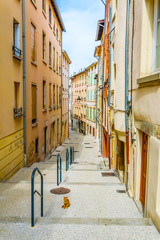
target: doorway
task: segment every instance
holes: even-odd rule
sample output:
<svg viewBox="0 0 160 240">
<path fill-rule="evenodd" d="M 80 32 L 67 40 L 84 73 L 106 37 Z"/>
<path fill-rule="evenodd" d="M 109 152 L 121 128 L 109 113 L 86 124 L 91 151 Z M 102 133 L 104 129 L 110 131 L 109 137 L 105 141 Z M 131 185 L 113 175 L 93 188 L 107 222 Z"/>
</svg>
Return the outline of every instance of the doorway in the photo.
<svg viewBox="0 0 160 240">
<path fill-rule="evenodd" d="M 142 149 L 141 166 L 141 174 L 140 191 L 140 200 L 143 206 L 144 208 L 145 206 L 145 200 L 146 184 L 146 180 L 147 164 L 147 159 L 148 143 L 148 136 L 144 133 L 143 132 L 142 141 Z"/>
</svg>

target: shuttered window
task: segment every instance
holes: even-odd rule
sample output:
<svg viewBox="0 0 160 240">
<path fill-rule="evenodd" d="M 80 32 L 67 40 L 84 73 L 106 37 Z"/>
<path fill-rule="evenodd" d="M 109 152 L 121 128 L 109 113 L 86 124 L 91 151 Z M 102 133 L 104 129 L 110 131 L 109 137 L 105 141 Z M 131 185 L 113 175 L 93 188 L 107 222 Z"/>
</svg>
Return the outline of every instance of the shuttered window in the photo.
<svg viewBox="0 0 160 240">
<path fill-rule="evenodd" d="M 58 99 L 58 85 L 56 88 L 56 105 L 58 108 L 58 102 L 59 104 Z"/>
<path fill-rule="evenodd" d="M 43 81 L 43 108 L 45 111 L 47 107 L 46 104 L 46 81 Z"/>
<path fill-rule="evenodd" d="M 61 107 L 61 86 L 59 89 L 59 107 Z"/>
<path fill-rule="evenodd" d="M 50 5 L 49 8 L 49 23 L 52 24 L 52 11 Z"/>
<path fill-rule="evenodd" d="M 44 61 L 45 59 L 46 61 L 46 35 L 43 31 L 42 36 L 42 49 L 43 55 L 42 53 L 43 57 L 42 55 Z"/>
<path fill-rule="evenodd" d="M 36 62 L 37 58 L 36 60 L 36 28 L 31 22 L 31 60 L 32 62 Z"/>
<path fill-rule="evenodd" d="M 42 0 L 42 8 L 45 13 L 46 13 L 46 0 Z"/>
<path fill-rule="evenodd" d="M 59 74 L 61 74 L 61 56 L 59 56 Z"/>
<path fill-rule="evenodd" d="M 93 121 L 95 121 L 95 107 L 93 110 Z"/>
<path fill-rule="evenodd" d="M 49 108 L 51 108 L 52 104 L 51 91 L 51 83 L 49 83 Z"/>
<path fill-rule="evenodd" d="M 89 108 L 87 106 L 87 118 L 89 118 Z"/>
<path fill-rule="evenodd" d="M 52 46 L 50 41 L 49 44 L 49 65 L 52 66 Z"/>
<path fill-rule="evenodd" d="M 36 85 L 32 85 L 32 123 L 35 123 L 36 122 L 36 118 L 37 106 L 37 99 L 36 101 L 37 97 L 37 90 Z"/>
<path fill-rule="evenodd" d="M 92 121 L 92 108 L 90 108 L 90 118 Z"/>
<path fill-rule="evenodd" d="M 53 85 L 53 107 L 55 107 L 55 85 Z"/>
<path fill-rule="evenodd" d="M 56 54 L 56 70 L 58 73 L 58 51 Z"/>
<path fill-rule="evenodd" d="M 53 68 L 55 71 L 55 48 L 53 46 Z"/>
</svg>

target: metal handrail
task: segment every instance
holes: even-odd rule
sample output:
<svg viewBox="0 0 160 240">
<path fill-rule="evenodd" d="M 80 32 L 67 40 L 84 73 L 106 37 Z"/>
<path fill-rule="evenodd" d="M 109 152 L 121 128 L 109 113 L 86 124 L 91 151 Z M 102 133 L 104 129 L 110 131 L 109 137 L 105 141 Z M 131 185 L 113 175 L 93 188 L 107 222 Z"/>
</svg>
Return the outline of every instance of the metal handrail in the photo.
<svg viewBox="0 0 160 240">
<path fill-rule="evenodd" d="M 39 169 L 37 168 L 35 168 L 32 173 L 31 180 L 31 227 L 34 227 L 34 194 L 37 193 L 41 198 L 41 217 L 43 217 L 43 176 Z M 36 190 L 34 190 L 34 178 L 36 171 L 40 174 L 41 178 L 41 194 Z"/>
<path fill-rule="evenodd" d="M 70 146 L 70 166 L 72 163 L 73 151 L 73 147 Z"/>
<path fill-rule="evenodd" d="M 69 167 L 69 153 L 67 148 L 66 150 L 66 171 L 68 171 Z"/>
<path fill-rule="evenodd" d="M 57 157 L 57 185 L 59 185 L 62 180 L 62 160 L 60 154 L 58 154 Z M 60 182 L 59 179 L 59 170 L 60 172 Z M 60 160 L 60 166 L 59 163 L 59 158 Z"/>
</svg>

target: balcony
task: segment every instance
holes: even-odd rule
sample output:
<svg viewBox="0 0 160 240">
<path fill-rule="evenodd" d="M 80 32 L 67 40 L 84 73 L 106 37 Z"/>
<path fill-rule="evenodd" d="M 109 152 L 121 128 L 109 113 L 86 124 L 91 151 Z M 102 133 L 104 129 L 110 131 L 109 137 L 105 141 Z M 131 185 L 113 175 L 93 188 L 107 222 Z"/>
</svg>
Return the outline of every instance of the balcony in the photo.
<svg viewBox="0 0 160 240">
<path fill-rule="evenodd" d="M 22 107 L 21 107 L 17 109 L 15 108 L 13 109 L 14 117 L 15 120 L 18 116 L 19 117 L 23 116 L 23 111 Z"/>
<path fill-rule="evenodd" d="M 13 57 L 16 58 L 21 61 L 22 60 L 21 55 L 22 55 L 22 51 L 18 48 L 15 46 L 12 47 L 13 53 Z"/>
</svg>

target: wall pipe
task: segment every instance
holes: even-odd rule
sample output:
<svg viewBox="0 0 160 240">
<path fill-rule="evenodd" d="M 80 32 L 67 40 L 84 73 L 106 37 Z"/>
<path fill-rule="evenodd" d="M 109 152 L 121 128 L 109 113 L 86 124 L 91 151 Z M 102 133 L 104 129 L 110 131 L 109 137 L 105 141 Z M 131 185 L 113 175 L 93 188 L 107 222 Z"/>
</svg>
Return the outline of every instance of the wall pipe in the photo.
<svg viewBox="0 0 160 240">
<path fill-rule="evenodd" d="M 25 54 L 25 0 L 23 0 L 22 3 L 22 10 L 23 32 L 23 119 L 24 135 L 24 167 L 28 166 L 27 165 L 26 147 L 26 71 Z"/>
<path fill-rule="evenodd" d="M 133 17 L 132 32 L 132 42 L 131 57 L 131 144 L 133 144 L 133 142 L 135 139 L 133 138 L 133 134 L 132 132 L 133 128 L 132 124 L 133 120 L 133 113 L 132 102 L 132 98 L 133 82 L 133 54 L 134 38 L 134 22 L 135 18 L 134 9 L 134 0 L 133 1 Z"/>
<path fill-rule="evenodd" d="M 61 146 L 62 144 L 62 110 L 63 100 L 62 95 L 63 91 L 62 93 L 63 87 L 63 62 L 62 47 L 62 30 L 61 32 Z"/>
<path fill-rule="evenodd" d="M 69 74 L 70 64 L 68 64 L 68 139 L 69 137 L 69 110 L 70 112 L 69 105 Z"/>
<path fill-rule="evenodd" d="M 110 27 L 109 42 L 109 74 L 108 89 L 108 105 L 110 108 L 110 98 L 111 84 L 111 36 L 112 28 L 111 30 L 112 15 L 112 9 L 110 5 Z"/>
<path fill-rule="evenodd" d="M 105 40 L 105 31 L 106 15 L 106 3 L 105 6 L 105 10 L 104 21 L 103 36 L 103 58 L 102 73 L 102 89 L 101 104 L 101 154 L 103 157 L 103 92 L 104 76 L 104 56 Z"/>
<path fill-rule="evenodd" d="M 130 0 L 127 0 L 127 5 L 126 22 L 126 34 L 125 51 L 125 112 L 126 128 L 126 152 L 127 168 L 127 174 L 126 189 L 128 192 L 129 186 L 129 178 L 128 174 L 129 166 L 129 135 L 128 112 L 127 114 L 128 106 L 128 46 L 129 34 L 128 36 L 129 30 L 129 8 Z"/>
</svg>

